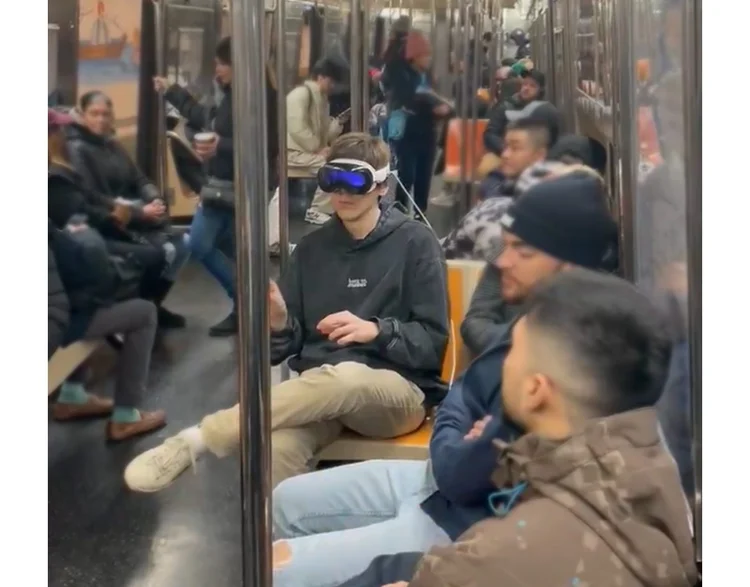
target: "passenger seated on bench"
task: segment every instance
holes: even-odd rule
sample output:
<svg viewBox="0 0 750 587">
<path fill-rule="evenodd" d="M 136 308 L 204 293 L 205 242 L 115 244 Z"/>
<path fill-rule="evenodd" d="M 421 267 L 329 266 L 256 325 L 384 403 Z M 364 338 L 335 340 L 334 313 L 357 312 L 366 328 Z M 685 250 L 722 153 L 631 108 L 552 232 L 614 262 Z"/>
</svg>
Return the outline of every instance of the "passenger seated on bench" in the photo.
<svg viewBox="0 0 750 587">
<path fill-rule="evenodd" d="M 79 367 L 63 384 L 56 402 L 52 407 L 52 417 L 59 421 L 110 416 L 105 435 L 109 441 L 121 441 L 159 429 L 166 423 L 164 411 L 145 412 L 138 409 L 145 393 L 152 349 L 157 327 L 157 314 L 154 304 L 140 298 L 118 303 L 112 303 L 108 259 L 103 242 L 100 249 L 103 255 L 94 253 L 84 233 L 94 231 L 83 224 L 72 225 L 61 232 L 48 220 L 48 250 L 53 257 L 50 261 L 50 283 L 60 280 L 65 292 L 58 292 L 57 308 L 69 307 L 70 316 L 60 343 L 64 346 L 79 340 L 97 340 L 113 335 L 122 335 L 123 339 L 118 358 L 114 401 L 85 392 L 85 367 Z"/>
<path fill-rule="evenodd" d="M 662 440 L 655 405 L 664 388 L 671 352 L 671 339 L 662 313 L 636 287 L 618 278 L 577 269 L 558 275 L 534 292 L 525 305 L 523 317 L 513 327 L 511 348 L 503 365 L 502 405 L 506 416 L 527 432 L 515 441 L 495 441 L 496 461 L 492 478 L 494 489 L 489 500 L 494 515 L 474 525 L 453 544 L 434 548 L 424 556 L 411 577 L 415 556 L 414 552 L 375 560 L 367 572 L 340 587 L 379 587 L 394 580 L 412 580 L 395 584 L 401 587 L 547 587 L 567 585 L 619 585 L 623 587 L 693 587 L 697 578 L 687 503 L 681 487 L 678 469 Z"/>
<path fill-rule="evenodd" d="M 479 200 L 486 200 L 492 198 L 509 198 L 515 196 L 515 185 L 522 173 L 529 167 L 546 159 L 551 145 L 549 126 L 545 121 L 532 117 L 528 117 L 509 124 L 505 134 L 504 147 L 495 169 L 489 172 L 482 181 L 479 188 Z"/>
<path fill-rule="evenodd" d="M 516 315 L 517 307 L 507 303 L 503 298 L 501 285 L 502 275 L 500 268 L 494 263 L 503 247 L 503 228 L 500 220 L 509 206 L 498 199 L 492 199 L 481 203 L 465 217 L 456 233 L 455 241 L 451 241 L 452 232 L 444 243 L 444 249 L 454 243 L 463 246 L 465 251 L 473 246 L 479 259 L 488 261 L 475 289 L 467 312 L 460 329 L 463 340 L 472 355 L 477 356 L 486 350 Z M 541 181 L 570 174 L 593 178 L 601 183 L 601 199 L 606 202 L 606 189 L 600 176 L 593 169 L 579 165 L 567 165 L 557 162 L 548 161 L 531 166 L 522 175 L 515 186 L 520 195 Z M 608 266 L 603 270 L 612 270 L 616 268 L 617 259 L 615 255 Z"/>
<path fill-rule="evenodd" d="M 497 458 L 492 442 L 497 438 L 512 439 L 519 431 L 502 421 L 500 403 L 501 369 L 508 347 L 507 332 L 458 379 L 437 411 L 430 446 L 430 461 L 371 461 L 319 471 L 288 480 L 277 487 L 273 497 L 275 539 L 275 586 L 316 587 L 338 584 L 364 571 L 377 555 L 426 550 L 435 545 L 447 545 L 476 522 L 492 515 L 486 501 L 493 489 L 489 479 Z M 608 258 L 617 239 L 617 228 L 602 199 L 600 182 L 590 177 L 571 176 L 540 183 L 515 201 L 503 219 L 505 244 L 497 264 L 504 270 L 503 295 L 510 303 L 521 303 L 540 280 L 576 265 L 596 269 Z"/>
<path fill-rule="evenodd" d="M 105 197 L 114 203 L 126 205 L 130 208 L 129 230 L 136 234 L 139 244 L 151 246 L 155 251 L 149 258 L 156 257 L 161 262 L 157 272 L 145 285 L 144 297 L 154 301 L 159 309 L 159 324 L 166 328 L 181 328 L 185 326 L 185 319 L 163 307 L 162 303 L 167 296 L 188 258 L 188 251 L 181 234 L 172 229 L 166 208 L 165 195 L 160 193 L 156 185 L 144 175 L 115 136 L 113 103 L 108 96 L 98 90 L 84 93 L 80 100 L 78 118 L 73 124 L 66 126 L 67 136 L 67 149 L 73 167 L 83 180 L 83 187 Z M 115 254 L 124 256 L 134 254 L 133 247 L 123 240 L 110 240 L 110 250 Z"/>
<path fill-rule="evenodd" d="M 346 111 L 336 118 L 330 116 L 329 96 L 336 84 L 344 83 L 348 75 L 348 67 L 345 62 L 333 57 L 324 57 L 316 63 L 312 70 L 311 78 L 290 91 L 286 99 L 287 109 L 287 161 L 290 172 L 299 171 L 309 174 L 311 178 L 297 178 L 290 185 L 296 185 L 299 191 L 291 195 L 304 201 L 306 206 L 312 197 L 312 202 L 305 214 L 305 221 L 318 225 L 323 224 L 329 220 L 334 211 L 331 206 L 330 195 L 319 190 L 315 176 L 318 170 L 326 161 L 331 141 L 341 134 L 344 123 L 349 119 L 351 110 Z"/>
<path fill-rule="evenodd" d="M 142 232 L 143 225 L 138 219 L 138 213 L 134 207 L 118 201 L 87 186 L 81 174 L 69 157 L 70 152 L 63 129 L 70 128 L 75 122 L 71 116 L 52 110 L 48 110 L 48 217 L 58 229 L 64 229 L 73 217 L 84 218 L 87 224 L 103 236 L 110 254 L 134 259 L 142 276 L 140 283 L 140 296 L 160 304 L 173 284 L 174 271 L 183 263 L 177 248 L 165 238 L 152 234 L 159 242 L 150 242 Z M 178 327 L 183 323 L 170 312 L 165 311 L 160 314 L 162 327 Z"/>
<path fill-rule="evenodd" d="M 446 389 L 439 377 L 448 338 L 448 309 L 446 268 L 437 239 L 429 228 L 412 220 L 393 207 L 380 208 L 379 201 L 387 189 L 390 155 L 384 141 L 359 132 L 338 137 L 319 176 L 320 186 L 330 193 L 336 216 L 323 227 L 301 239 L 278 286 L 272 283 L 269 291 L 272 355 L 274 365 L 290 358 L 290 367 L 301 375 L 273 387 L 271 394 L 272 446 L 272 475 L 274 486 L 286 478 L 308 471 L 320 451 L 339 437 L 344 427 L 375 438 L 394 438 L 416 430 L 425 420 L 426 408 L 440 403 Z M 192 427 L 136 458 L 125 470 L 125 480 L 131 489 L 148 492 L 162 490 L 190 465 L 193 459 L 207 450 L 221 457 L 237 449 L 240 438 L 240 415 L 238 405 L 205 417 L 200 426 Z"/>
</svg>

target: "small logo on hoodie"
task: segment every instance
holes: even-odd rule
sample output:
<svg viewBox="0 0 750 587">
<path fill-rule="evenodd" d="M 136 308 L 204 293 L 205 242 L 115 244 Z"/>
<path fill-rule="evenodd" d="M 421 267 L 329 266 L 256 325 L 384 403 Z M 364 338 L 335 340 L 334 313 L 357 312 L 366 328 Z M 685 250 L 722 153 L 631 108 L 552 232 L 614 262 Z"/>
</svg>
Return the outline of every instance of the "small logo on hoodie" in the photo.
<svg viewBox="0 0 750 587">
<path fill-rule="evenodd" d="M 352 278 L 348 279 L 348 283 L 347 287 L 350 288 L 363 288 L 367 287 L 367 280 L 365 279 L 350 279 Z"/>
</svg>

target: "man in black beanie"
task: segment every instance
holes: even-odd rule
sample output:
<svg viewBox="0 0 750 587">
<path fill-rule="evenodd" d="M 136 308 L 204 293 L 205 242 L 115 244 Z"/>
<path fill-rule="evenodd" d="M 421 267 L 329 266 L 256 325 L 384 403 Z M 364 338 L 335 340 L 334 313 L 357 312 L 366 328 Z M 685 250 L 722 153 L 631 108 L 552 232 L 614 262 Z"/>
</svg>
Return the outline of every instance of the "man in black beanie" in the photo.
<svg viewBox="0 0 750 587">
<path fill-rule="evenodd" d="M 481 354 L 503 335 L 521 303 L 529 292 L 540 280 L 566 268 L 576 265 L 610 272 L 617 268 L 617 227 L 607 208 L 605 188 L 601 179 L 583 171 L 575 171 L 567 175 L 539 182 L 517 198 L 496 221 L 500 234 L 499 238 L 484 238 L 481 254 L 488 262 L 473 295 L 470 306 L 461 325 L 461 336 L 473 355 Z M 491 227 L 486 227 L 484 232 L 491 233 Z"/>
<path fill-rule="evenodd" d="M 495 264 L 502 273 L 501 285 L 503 300 L 512 303 L 520 302 L 542 278 L 574 266 L 600 270 L 613 270 L 616 266 L 618 229 L 607 207 L 602 184 L 598 179 L 585 174 L 572 174 L 560 178 L 538 184 L 514 202 L 500 220 L 504 233 L 504 247 Z"/>
</svg>

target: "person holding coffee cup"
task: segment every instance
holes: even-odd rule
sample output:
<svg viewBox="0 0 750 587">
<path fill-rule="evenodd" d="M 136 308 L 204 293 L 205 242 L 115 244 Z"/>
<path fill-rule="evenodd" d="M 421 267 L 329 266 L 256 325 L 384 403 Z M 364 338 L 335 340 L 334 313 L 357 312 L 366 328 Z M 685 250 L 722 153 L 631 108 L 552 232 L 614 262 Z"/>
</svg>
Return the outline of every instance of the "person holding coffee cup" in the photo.
<svg viewBox="0 0 750 587">
<path fill-rule="evenodd" d="M 235 300 L 234 260 L 218 244 L 222 242 L 234 241 L 234 210 L 233 205 L 234 183 L 232 92 L 231 38 L 226 37 L 218 43 L 215 54 L 215 78 L 221 94 L 215 105 L 208 108 L 200 103 L 183 87 L 178 84 L 170 84 L 166 78 L 154 77 L 154 86 L 156 91 L 163 94 L 166 101 L 175 107 L 190 128 L 198 131 L 193 140 L 194 152 L 205 165 L 206 179 L 201 191 L 201 202 L 194 215 L 190 230 L 189 247 L 192 257 L 203 264 L 206 269 L 218 282 L 231 300 Z M 209 330 L 211 336 L 229 336 L 237 332 L 237 319 L 234 307 L 228 316 Z M 272 106 L 275 102 L 274 98 L 268 102 Z"/>
</svg>

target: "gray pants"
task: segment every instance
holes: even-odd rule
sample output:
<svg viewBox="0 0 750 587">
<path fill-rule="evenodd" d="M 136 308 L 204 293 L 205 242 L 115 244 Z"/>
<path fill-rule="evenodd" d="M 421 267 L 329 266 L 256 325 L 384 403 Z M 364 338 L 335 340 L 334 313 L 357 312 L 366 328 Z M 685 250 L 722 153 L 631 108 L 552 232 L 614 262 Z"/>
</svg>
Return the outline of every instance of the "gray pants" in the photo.
<svg viewBox="0 0 750 587">
<path fill-rule="evenodd" d="M 146 390 L 147 379 L 150 367 L 151 354 L 157 329 L 157 312 L 154 303 L 141 299 L 132 299 L 95 311 L 83 339 L 100 339 L 110 335 L 122 334 L 125 338 L 117 362 L 114 402 L 117 407 L 138 407 Z M 86 371 L 80 367 L 67 379 L 71 382 L 82 382 Z"/>
</svg>

